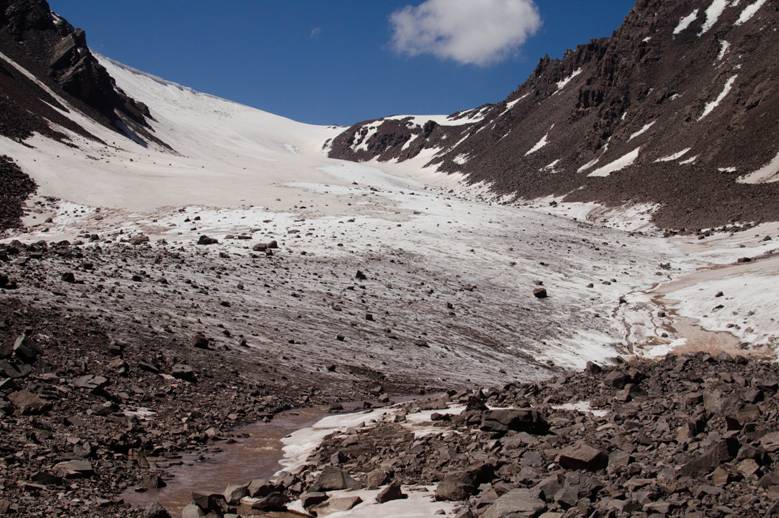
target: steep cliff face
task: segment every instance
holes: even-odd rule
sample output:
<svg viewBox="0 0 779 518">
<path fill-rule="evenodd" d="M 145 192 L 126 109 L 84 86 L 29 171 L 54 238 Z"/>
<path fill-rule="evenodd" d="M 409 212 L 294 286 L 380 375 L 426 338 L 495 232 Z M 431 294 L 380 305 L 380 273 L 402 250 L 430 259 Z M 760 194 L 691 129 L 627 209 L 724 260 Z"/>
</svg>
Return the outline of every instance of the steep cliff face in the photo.
<svg viewBox="0 0 779 518">
<path fill-rule="evenodd" d="M 68 110 L 52 97 L 51 91 L 64 98 L 79 110 L 100 123 L 128 137 L 140 142 L 154 141 L 159 144 L 148 121 L 153 117 L 147 107 L 124 94 L 88 48 L 84 31 L 73 27 L 66 21 L 53 13 L 45 0 L 0 0 L 0 109 L 0 133 L 18 139 L 28 138 L 34 131 L 62 139 L 62 133 L 51 127 L 50 122 L 85 136 L 90 136 L 84 129 L 60 113 Z"/>
<path fill-rule="evenodd" d="M 571 201 L 595 201 L 611 205 L 630 203 L 656 203 L 655 222 L 669 228 L 688 229 L 721 225 L 734 221 L 759 221 L 779 218 L 779 55 L 779 3 L 765 0 L 638 0 L 621 28 L 610 38 L 595 40 L 566 53 L 561 59 L 543 58 L 529 79 L 500 103 L 432 120 L 396 117 L 356 124 L 331 142 L 330 156 L 352 160 L 405 160 L 423 155 L 441 171 L 465 173 L 471 182 L 486 182 L 498 193 L 530 198 L 552 195 Z"/>
</svg>

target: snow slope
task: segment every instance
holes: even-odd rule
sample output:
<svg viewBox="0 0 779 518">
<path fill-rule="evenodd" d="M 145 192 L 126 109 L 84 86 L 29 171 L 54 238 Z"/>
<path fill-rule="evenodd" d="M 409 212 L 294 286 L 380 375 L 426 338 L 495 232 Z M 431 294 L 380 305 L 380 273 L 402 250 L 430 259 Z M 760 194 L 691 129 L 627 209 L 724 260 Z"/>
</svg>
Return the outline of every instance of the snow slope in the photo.
<svg viewBox="0 0 779 518">
<path fill-rule="evenodd" d="M 109 130 L 73 110 L 68 115 L 109 145 L 104 145 L 84 138 L 59 127 L 79 148 L 73 148 L 37 134 L 23 144 L 0 137 L 0 153 L 9 155 L 38 182 L 41 194 L 54 196 L 87 205 L 143 209 L 190 204 L 233 206 L 248 202 L 266 204 L 286 193 L 287 189 L 281 184 L 292 181 L 310 181 L 325 175 L 319 168 L 327 161 L 322 147 L 326 140 L 339 132 L 337 128 L 304 124 L 188 89 L 134 70 L 105 58 L 99 58 L 124 91 L 148 105 L 156 121 L 152 122 L 156 135 L 174 149 L 176 153 L 160 148 L 146 148 Z"/>
</svg>

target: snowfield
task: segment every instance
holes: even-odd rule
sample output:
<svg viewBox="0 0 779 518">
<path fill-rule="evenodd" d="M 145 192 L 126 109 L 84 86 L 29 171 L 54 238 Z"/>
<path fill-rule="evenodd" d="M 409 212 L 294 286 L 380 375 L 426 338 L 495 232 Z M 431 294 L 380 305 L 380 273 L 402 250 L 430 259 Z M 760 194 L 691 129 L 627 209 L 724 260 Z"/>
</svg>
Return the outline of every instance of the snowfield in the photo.
<svg viewBox="0 0 779 518">
<path fill-rule="evenodd" d="M 176 247 L 202 264 L 223 269 L 225 256 L 241 262 L 242 268 L 231 267 L 220 294 L 246 315 L 263 315 L 277 327 L 260 326 L 205 297 L 193 295 L 214 326 L 229 318 L 236 333 L 254 337 L 245 355 L 273 353 L 278 334 L 291 337 L 289 358 L 314 371 L 331 361 L 358 362 L 364 367 L 450 386 L 544 377 L 559 367 L 579 368 L 592 360 L 604 362 L 619 354 L 654 354 L 699 340 L 717 340 L 722 331 L 750 346 L 770 349 L 776 345 L 779 324 L 763 310 L 772 301 L 750 295 L 761 282 L 776 282 L 775 267 L 752 272 L 738 284 L 723 273 L 744 254 L 765 256 L 777 249 L 776 241 L 762 241 L 762 229 L 698 243 L 686 238 L 663 239 L 650 223 L 652 205 L 607 209 L 594 204 L 526 203 L 490 198 L 488 185 L 465 186 L 461 176 L 441 174 L 424 165 L 441 150 L 431 149 L 404 163 L 352 163 L 327 158 L 323 147 L 340 129 L 307 125 L 190 90 L 102 58 L 121 89 L 151 107 L 155 134 L 176 151 L 144 147 L 113 133 L 74 111 L 69 116 L 108 143 L 104 145 L 71 134 L 77 149 L 35 135 L 26 146 L 0 138 L 0 153 L 12 156 L 40 185 L 39 195 L 58 199 L 31 205 L 27 232 L 14 236 L 25 241 L 72 239 L 97 233 L 103 236 L 102 246 L 123 246 L 129 236 L 144 234 L 160 246 Z M 284 283 L 300 290 L 269 290 L 256 281 L 252 244 L 277 239 L 285 265 Z M 149 291 L 147 305 L 137 310 L 153 321 L 157 310 L 177 312 L 176 301 Z M 589 176 L 607 176 L 636 162 L 640 148 L 591 172 Z M 713 287 L 726 292 L 727 311 L 703 312 Z M 184 267 L 181 281 L 213 282 L 198 267 Z M 714 263 L 724 276 L 686 282 Z M 356 292 L 349 282 L 358 268 L 370 279 Z M 220 241 L 207 250 L 194 244 L 202 234 Z M 87 297 L 73 303 L 87 310 L 96 303 Z M 365 312 L 374 313 L 377 323 L 361 323 Z M 543 285 L 549 297 L 534 298 L 533 291 Z M 482 116 L 478 110 L 451 124 Z M 687 150 L 661 160 L 681 159 Z M 336 331 L 346 339 L 334 343 Z M 634 137 L 652 128 L 647 124 Z M 753 264 L 776 264 L 766 259 Z"/>
</svg>

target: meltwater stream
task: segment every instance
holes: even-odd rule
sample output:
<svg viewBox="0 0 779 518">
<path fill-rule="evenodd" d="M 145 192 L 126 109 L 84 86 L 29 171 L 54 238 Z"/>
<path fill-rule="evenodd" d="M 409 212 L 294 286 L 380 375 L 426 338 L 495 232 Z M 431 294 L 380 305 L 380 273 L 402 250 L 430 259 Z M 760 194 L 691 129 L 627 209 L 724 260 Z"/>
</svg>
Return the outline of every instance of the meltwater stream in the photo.
<svg viewBox="0 0 779 518">
<path fill-rule="evenodd" d="M 245 483 L 257 478 L 269 478 L 282 468 L 279 461 L 283 458 L 282 439 L 291 433 L 312 425 L 328 413 L 323 408 L 307 408 L 279 413 L 271 422 L 251 424 L 236 431 L 247 436 L 232 443 L 219 443 L 219 451 L 201 461 L 200 456 L 187 455 L 175 460 L 166 459 L 150 460 L 153 464 L 167 472 L 171 477 L 166 480 L 167 486 L 161 489 L 138 492 L 131 488 L 121 496 L 131 505 L 143 506 L 157 501 L 174 516 L 179 516 L 183 508 L 192 501 L 192 492 L 222 493 L 227 485 L 235 483 Z"/>
</svg>

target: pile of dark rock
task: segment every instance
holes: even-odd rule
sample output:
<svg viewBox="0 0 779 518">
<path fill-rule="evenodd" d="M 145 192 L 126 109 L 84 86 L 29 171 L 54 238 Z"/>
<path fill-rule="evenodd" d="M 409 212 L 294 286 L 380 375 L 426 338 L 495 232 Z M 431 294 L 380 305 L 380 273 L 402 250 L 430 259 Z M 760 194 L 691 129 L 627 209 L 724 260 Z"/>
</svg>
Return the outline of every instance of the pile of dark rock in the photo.
<svg viewBox="0 0 779 518">
<path fill-rule="evenodd" d="M 337 470 L 359 487 L 376 486 L 391 482 L 406 485 L 437 484 L 437 499 L 463 503 L 458 518 L 476 517 L 673 516 L 772 516 L 779 513 L 779 370 L 775 364 L 747 358 L 700 354 L 689 356 L 670 356 L 658 362 L 636 361 L 603 368 L 591 363 L 585 371 L 539 383 L 508 385 L 500 388 L 449 394 L 434 400 L 413 402 L 391 422 L 330 436 L 287 492 L 320 492 L 320 471 Z M 460 404 L 466 406 L 462 414 L 433 413 L 432 422 L 441 432 L 415 436 L 403 414 Z"/>
<path fill-rule="evenodd" d="M 18 168 L 8 157 L 0 156 L 0 232 L 20 225 L 23 212 L 23 205 L 28 196 L 34 192 L 36 188 L 35 182 Z"/>
</svg>

